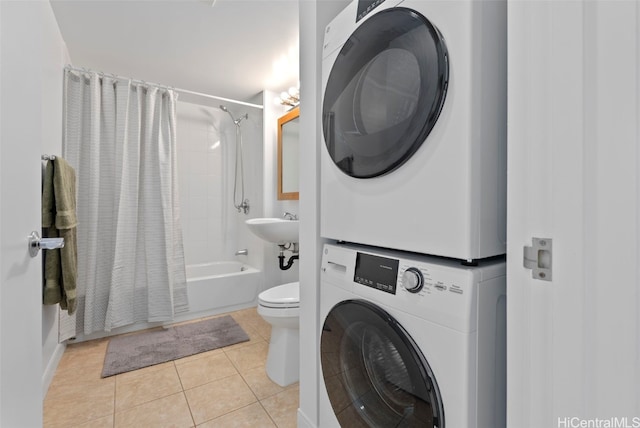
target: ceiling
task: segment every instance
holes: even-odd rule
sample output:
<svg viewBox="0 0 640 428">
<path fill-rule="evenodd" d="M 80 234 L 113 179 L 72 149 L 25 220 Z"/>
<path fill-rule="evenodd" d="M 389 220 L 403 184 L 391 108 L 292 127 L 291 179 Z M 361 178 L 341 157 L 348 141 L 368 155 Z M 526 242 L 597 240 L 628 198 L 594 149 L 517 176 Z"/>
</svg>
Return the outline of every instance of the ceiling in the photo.
<svg viewBox="0 0 640 428">
<path fill-rule="evenodd" d="M 255 96 L 265 89 L 280 92 L 298 83 L 298 0 L 292 0 L 125 0 L 51 0 L 52 7 L 70 54 L 74 66 L 86 68 L 236 100 L 257 102 Z"/>
</svg>

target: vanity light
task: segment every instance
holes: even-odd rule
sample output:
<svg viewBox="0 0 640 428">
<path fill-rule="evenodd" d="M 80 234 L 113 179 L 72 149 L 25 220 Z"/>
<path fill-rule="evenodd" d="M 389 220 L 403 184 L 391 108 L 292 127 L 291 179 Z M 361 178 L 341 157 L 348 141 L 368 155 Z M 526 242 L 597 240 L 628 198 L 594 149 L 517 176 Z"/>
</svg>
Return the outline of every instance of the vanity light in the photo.
<svg viewBox="0 0 640 428">
<path fill-rule="evenodd" d="M 298 105 L 300 101 L 299 86 L 297 87 L 289 87 L 288 91 L 284 91 L 281 93 L 279 98 L 276 98 L 276 102 L 282 105 L 286 105 L 294 107 Z"/>
</svg>

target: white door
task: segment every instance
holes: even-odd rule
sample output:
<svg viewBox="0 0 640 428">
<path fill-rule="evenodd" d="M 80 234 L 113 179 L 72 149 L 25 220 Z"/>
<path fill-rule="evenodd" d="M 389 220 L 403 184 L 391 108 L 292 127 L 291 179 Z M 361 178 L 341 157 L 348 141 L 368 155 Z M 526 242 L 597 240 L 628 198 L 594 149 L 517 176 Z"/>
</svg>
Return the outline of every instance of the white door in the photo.
<svg viewBox="0 0 640 428">
<path fill-rule="evenodd" d="M 42 53 L 43 36 L 40 17 L 44 7 L 49 7 L 48 2 L 33 2 L 1 1 L 0 6 L 0 245 L 0 427 L 42 427 L 42 325 L 41 257 L 31 258 L 28 252 L 27 237 L 32 230 L 40 231 L 41 144 L 43 138 L 59 138 L 43 135 L 42 124 L 45 113 L 42 109 Z"/>
<path fill-rule="evenodd" d="M 509 5 L 508 268 L 508 427 L 640 426 L 640 147 L 637 140 L 640 135 L 640 3 L 632 1 L 566 1 L 548 2 L 512 0 Z M 552 238 L 552 281 L 533 279 L 531 271 L 523 268 L 523 247 L 532 244 L 531 237 Z"/>
</svg>

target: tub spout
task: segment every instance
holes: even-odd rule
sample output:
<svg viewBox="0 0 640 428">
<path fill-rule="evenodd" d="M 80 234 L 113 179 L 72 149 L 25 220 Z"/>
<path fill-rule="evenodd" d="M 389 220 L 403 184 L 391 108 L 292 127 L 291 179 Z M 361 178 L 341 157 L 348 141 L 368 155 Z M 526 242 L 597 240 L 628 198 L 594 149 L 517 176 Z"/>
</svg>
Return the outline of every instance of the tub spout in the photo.
<svg viewBox="0 0 640 428">
<path fill-rule="evenodd" d="M 248 250 L 246 249 L 243 249 L 236 251 L 235 255 L 248 255 Z"/>
<path fill-rule="evenodd" d="M 298 216 L 289 212 L 285 212 L 283 216 L 284 219 L 293 220 L 298 220 Z"/>
</svg>

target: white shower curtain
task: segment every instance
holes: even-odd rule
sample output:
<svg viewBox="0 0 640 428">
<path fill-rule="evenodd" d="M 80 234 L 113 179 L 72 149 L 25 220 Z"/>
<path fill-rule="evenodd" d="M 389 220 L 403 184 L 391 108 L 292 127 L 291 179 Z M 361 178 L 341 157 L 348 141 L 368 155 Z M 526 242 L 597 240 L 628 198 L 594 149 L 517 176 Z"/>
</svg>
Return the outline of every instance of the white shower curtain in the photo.
<svg viewBox="0 0 640 428">
<path fill-rule="evenodd" d="M 177 190 L 176 129 L 175 94 L 171 90 L 114 79 L 94 73 L 65 70 L 65 113 L 63 153 L 68 162 L 76 169 L 78 194 L 77 208 L 78 220 L 78 306 L 76 327 L 86 335 L 142 321 L 159 322 L 172 320 L 176 313 L 188 310 L 183 246 Z"/>
</svg>

